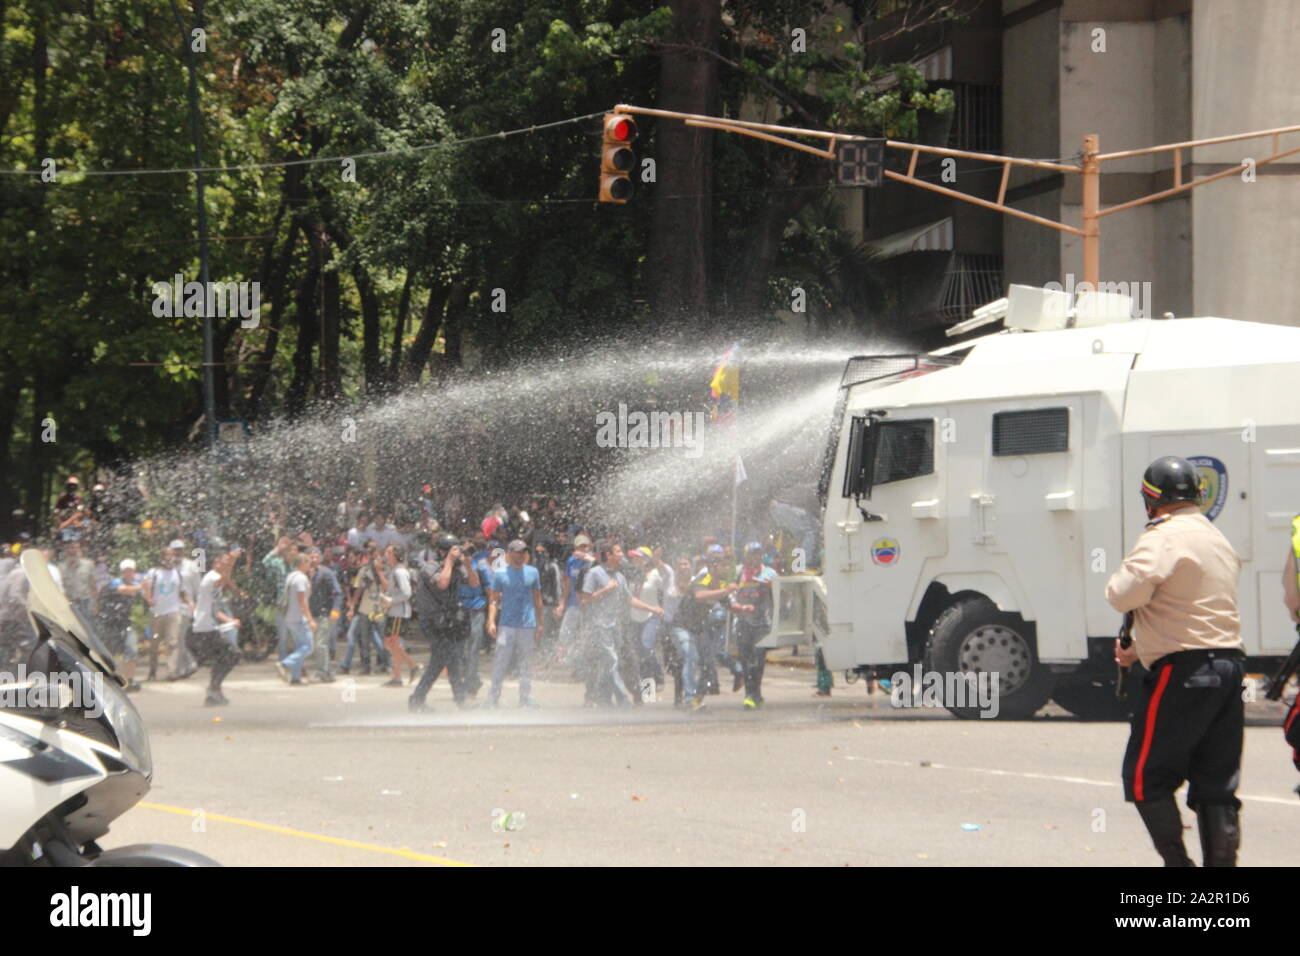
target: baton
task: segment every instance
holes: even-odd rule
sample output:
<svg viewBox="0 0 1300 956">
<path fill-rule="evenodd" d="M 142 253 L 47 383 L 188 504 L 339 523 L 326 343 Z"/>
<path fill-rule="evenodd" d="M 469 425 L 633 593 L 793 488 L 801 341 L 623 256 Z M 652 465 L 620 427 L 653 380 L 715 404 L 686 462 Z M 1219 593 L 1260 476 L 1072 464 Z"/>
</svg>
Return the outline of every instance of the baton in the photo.
<svg viewBox="0 0 1300 956">
<path fill-rule="evenodd" d="M 1278 672 L 1273 677 L 1265 696 L 1267 700 L 1279 700 L 1285 687 L 1291 676 L 1300 665 L 1300 639 L 1296 644 Z M 1297 634 L 1300 635 L 1300 624 L 1296 624 Z"/>
</svg>

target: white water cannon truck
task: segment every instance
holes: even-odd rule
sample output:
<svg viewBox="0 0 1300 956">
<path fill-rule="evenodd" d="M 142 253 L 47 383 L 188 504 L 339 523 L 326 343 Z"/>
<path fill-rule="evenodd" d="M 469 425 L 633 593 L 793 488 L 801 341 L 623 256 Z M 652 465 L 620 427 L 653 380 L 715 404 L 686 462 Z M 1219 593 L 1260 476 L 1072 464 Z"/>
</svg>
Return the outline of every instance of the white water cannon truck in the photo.
<svg viewBox="0 0 1300 956">
<path fill-rule="evenodd" d="M 1119 718 L 1128 708 L 1115 697 L 1113 647 L 1122 619 L 1106 602 L 1103 588 L 1147 521 L 1138 491 L 1143 471 L 1154 457 L 1178 454 L 1202 473 L 1202 511 L 1222 530 L 1243 560 L 1238 602 L 1249 669 L 1266 670 L 1289 652 L 1295 636 L 1283 603 L 1281 575 L 1289 545 L 1291 519 L 1300 511 L 1300 328 L 1217 318 L 1133 318 L 1127 297 L 1012 286 L 1008 297 L 964 326 L 1002 319 L 1002 330 L 929 353 L 853 357 L 844 371 L 822 482 L 824 559 L 821 575 L 783 575 L 776 584 L 778 613 L 767 646 L 815 642 L 829 670 L 886 678 L 899 671 L 965 675 L 996 672 L 1000 718 L 1029 718 L 1051 699 L 1078 717 Z M 944 703 L 959 717 L 977 716 L 977 708 Z"/>
</svg>

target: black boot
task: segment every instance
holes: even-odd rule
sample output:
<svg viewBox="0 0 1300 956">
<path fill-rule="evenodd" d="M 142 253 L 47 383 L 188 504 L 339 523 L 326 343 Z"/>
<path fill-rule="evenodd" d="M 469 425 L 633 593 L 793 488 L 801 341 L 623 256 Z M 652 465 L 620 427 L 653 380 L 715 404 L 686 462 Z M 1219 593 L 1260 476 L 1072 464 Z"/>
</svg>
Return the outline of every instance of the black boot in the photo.
<svg viewBox="0 0 1300 956">
<path fill-rule="evenodd" d="M 1194 866 L 1184 847 L 1181 816 L 1173 795 L 1159 800 L 1137 802 L 1136 807 L 1153 841 L 1155 848 L 1164 861 L 1166 867 L 1187 867 Z"/>
<path fill-rule="evenodd" d="M 1197 812 L 1199 832 L 1203 854 L 1203 867 L 1235 867 L 1240 838 L 1238 811 L 1236 807 L 1224 804 L 1203 804 Z"/>
</svg>

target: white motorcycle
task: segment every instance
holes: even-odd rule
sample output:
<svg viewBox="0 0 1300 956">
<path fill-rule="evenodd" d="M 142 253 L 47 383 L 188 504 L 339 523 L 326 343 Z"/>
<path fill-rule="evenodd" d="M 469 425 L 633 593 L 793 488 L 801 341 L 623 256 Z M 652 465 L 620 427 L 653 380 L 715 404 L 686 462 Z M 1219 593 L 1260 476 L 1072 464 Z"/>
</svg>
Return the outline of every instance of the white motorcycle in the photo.
<svg viewBox="0 0 1300 956">
<path fill-rule="evenodd" d="M 0 866 L 213 866 L 220 865 L 193 850 L 154 844 L 140 844 L 102 851 L 96 842 L 108 832 L 110 823 L 136 804 L 149 791 L 152 774 L 151 754 L 143 720 L 126 695 L 114 661 L 88 622 L 76 613 L 53 580 L 42 554 L 35 548 L 23 553 L 20 560 L 30 585 L 26 610 L 36 633 L 36 647 L 18 682 L 0 684 Z"/>
</svg>

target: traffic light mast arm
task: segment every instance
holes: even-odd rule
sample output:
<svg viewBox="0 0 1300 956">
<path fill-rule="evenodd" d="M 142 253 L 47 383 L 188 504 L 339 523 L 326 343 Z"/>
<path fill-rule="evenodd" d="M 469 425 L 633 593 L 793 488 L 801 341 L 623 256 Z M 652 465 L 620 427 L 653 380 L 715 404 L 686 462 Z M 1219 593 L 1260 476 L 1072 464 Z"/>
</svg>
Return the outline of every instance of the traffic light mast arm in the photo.
<svg viewBox="0 0 1300 956">
<path fill-rule="evenodd" d="M 1182 179 L 1183 151 L 1196 147 L 1257 138 L 1272 137 L 1273 155 L 1255 161 L 1256 167 L 1273 162 L 1300 151 L 1298 146 L 1284 151 L 1280 150 L 1279 138 L 1283 134 L 1300 131 L 1300 125 L 1293 126 L 1146 148 L 1098 155 L 1098 162 L 1162 152 L 1173 152 L 1174 187 L 1099 211 L 1098 218 L 1140 205 L 1159 200 L 1241 171 L 1241 166 L 1236 166 L 1184 183 Z"/>
<path fill-rule="evenodd" d="M 999 212 L 1082 237 L 1083 281 L 1096 287 L 1099 282 L 1100 221 L 1101 217 L 1163 199 L 1241 171 L 1240 165 L 1184 183 L 1182 176 L 1183 155 L 1196 147 L 1271 137 L 1273 154 L 1253 162 L 1258 167 L 1300 152 L 1300 146 L 1281 151 L 1279 140 L 1281 135 L 1300 131 L 1300 125 L 1290 126 L 1104 154 L 1099 153 L 1099 138 L 1095 133 L 1084 136 L 1080 164 L 1073 165 L 887 140 L 883 146 L 912 152 L 905 175 L 884 168 L 882 176 Z M 1081 175 L 1082 182 L 1082 229 L 1006 206 L 1006 193 L 1012 165 Z M 613 111 L 682 120 L 689 125 L 748 135 L 835 160 L 839 143 L 864 142 L 870 138 L 851 134 L 797 128 L 619 104 Z M 1173 187 L 1101 210 L 1100 198 L 1100 174 L 1102 162 L 1163 152 L 1173 152 Z M 1002 174 L 996 202 L 988 200 L 916 178 L 916 169 L 920 153 L 1002 164 Z M 829 142 L 825 151 L 765 133 L 822 138 Z"/>
<path fill-rule="evenodd" d="M 734 132 L 786 146 L 823 158 L 830 159 L 836 159 L 835 140 L 832 140 L 829 149 L 819 149 L 813 146 L 792 141 L 765 132 L 737 127 L 723 122 L 707 122 L 703 120 L 685 119 L 684 124 L 689 126 L 713 129 L 730 132 Z"/>
<path fill-rule="evenodd" d="M 688 125 L 719 130 L 747 135 L 817 155 L 823 158 L 834 159 L 836 144 L 841 141 L 847 142 L 866 141 L 867 137 L 851 134 L 805 129 L 704 115 L 637 107 L 624 104 L 614 106 L 614 112 L 619 112 L 682 120 Z M 765 133 L 782 133 L 795 136 L 806 136 L 824 139 L 829 142 L 828 149 L 822 150 Z"/>
<path fill-rule="evenodd" d="M 1080 167 L 1044 161 L 936 147 L 891 140 L 885 140 L 886 147 L 912 151 L 906 174 L 900 174 L 887 169 L 882 172 L 886 178 L 912 185 L 1066 232 L 1084 236 L 1084 230 L 1056 221 L 1021 211 L 1005 204 L 1006 190 L 1012 165 L 1072 173 L 1081 173 Z M 948 157 L 987 161 L 1002 164 L 1002 174 L 997 200 L 990 201 L 917 178 L 915 174 L 920 152 Z"/>
</svg>

